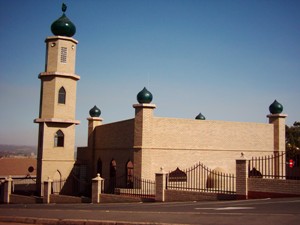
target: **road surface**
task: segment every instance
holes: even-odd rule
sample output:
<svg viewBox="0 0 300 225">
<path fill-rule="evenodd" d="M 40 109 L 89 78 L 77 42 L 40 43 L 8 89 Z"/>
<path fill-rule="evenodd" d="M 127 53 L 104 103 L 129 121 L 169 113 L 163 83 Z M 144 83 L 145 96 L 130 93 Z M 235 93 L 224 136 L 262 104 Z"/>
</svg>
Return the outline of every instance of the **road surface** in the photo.
<svg viewBox="0 0 300 225">
<path fill-rule="evenodd" d="M 230 201 L 191 202 L 157 203 L 118 203 L 96 204 L 28 204 L 29 205 L 20 204 L 0 205 L 0 218 L 13 216 L 14 217 L 47 218 L 59 220 L 71 219 L 83 221 L 94 220 L 136 222 L 136 224 L 143 222 L 177 224 L 196 224 L 200 225 L 217 224 L 246 225 L 250 224 L 265 225 L 279 225 L 283 224 L 296 225 L 300 225 L 300 198 L 286 198 L 284 199 L 268 199 L 252 200 Z"/>
</svg>

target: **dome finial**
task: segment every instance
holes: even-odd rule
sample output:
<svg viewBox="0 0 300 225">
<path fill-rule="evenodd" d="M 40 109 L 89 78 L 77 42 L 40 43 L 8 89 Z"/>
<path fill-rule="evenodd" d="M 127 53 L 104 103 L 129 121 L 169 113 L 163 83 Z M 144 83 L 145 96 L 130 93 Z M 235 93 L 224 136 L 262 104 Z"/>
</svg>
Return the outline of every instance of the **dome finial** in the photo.
<svg viewBox="0 0 300 225">
<path fill-rule="evenodd" d="M 62 12 L 65 13 L 67 9 L 67 5 L 64 3 L 62 3 Z"/>
<path fill-rule="evenodd" d="M 72 37 L 76 32 L 76 28 L 75 26 L 65 14 L 67 8 L 66 4 L 63 3 L 62 5 L 62 9 L 63 15 L 58 19 L 52 23 L 51 28 L 52 33 L 57 36 L 63 36 Z"/>
<path fill-rule="evenodd" d="M 202 115 L 202 113 L 200 113 L 194 118 L 197 120 L 206 120 L 205 116 Z"/>
<path fill-rule="evenodd" d="M 269 106 L 269 110 L 271 114 L 279 114 L 283 111 L 283 107 L 282 104 L 281 104 L 276 100 Z"/>
<path fill-rule="evenodd" d="M 89 113 L 91 117 L 99 117 L 101 115 L 101 111 L 96 105 L 91 109 L 90 109 Z"/>
<path fill-rule="evenodd" d="M 150 104 L 153 98 L 153 96 L 150 91 L 147 90 L 145 86 L 144 89 L 138 93 L 137 98 L 138 102 L 141 104 Z"/>
</svg>

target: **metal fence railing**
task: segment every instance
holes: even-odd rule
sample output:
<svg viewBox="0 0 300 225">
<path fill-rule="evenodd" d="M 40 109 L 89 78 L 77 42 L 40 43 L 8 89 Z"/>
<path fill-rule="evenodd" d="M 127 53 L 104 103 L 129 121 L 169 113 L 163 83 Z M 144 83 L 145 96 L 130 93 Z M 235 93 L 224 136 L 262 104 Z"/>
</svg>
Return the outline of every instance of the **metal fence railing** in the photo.
<svg viewBox="0 0 300 225">
<path fill-rule="evenodd" d="M 25 195 L 35 195 L 36 193 L 36 178 L 34 177 L 15 177 L 13 178 L 12 187 L 12 193 L 16 194 Z"/>
<path fill-rule="evenodd" d="M 132 176 L 128 176 L 122 175 L 124 176 L 112 177 L 104 180 L 104 184 L 105 188 L 104 192 L 108 194 L 112 194 L 121 195 L 131 196 L 143 198 L 155 198 L 155 181 L 140 178 Z"/>
<path fill-rule="evenodd" d="M 248 173 L 249 177 L 263 178 L 274 179 L 287 179 L 300 180 L 300 174 L 299 157 L 295 157 L 291 159 L 287 156 L 286 152 L 279 152 L 281 153 L 276 153 L 272 155 L 259 157 L 253 157 L 250 161 L 249 159 L 248 168 Z"/>
<path fill-rule="evenodd" d="M 55 194 L 60 194 L 66 182 L 66 179 L 62 179 L 58 180 L 54 180 L 52 183 L 52 193 Z"/>
<path fill-rule="evenodd" d="M 115 194 L 131 196 L 143 198 L 155 198 L 155 181 L 150 180 L 146 179 L 143 179 L 132 176 L 131 179 L 130 185 L 128 185 L 127 183 L 126 188 L 122 188 L 122 186 L 116 186 L 115 189 Z"/>
<path fill-rule="evenodd" d="M 219 193 L 234 194 L 236 190 L 235 187 L 235 178 L 234 174 L 225 173 L 216 169 L 214 170 L 210 169 L 201 163 L 199 163 L 188 169 L 184 170 L 177 169 L 169 173 L 167 177 L 167 189 L 183 190 L 190 191 L 208 192 Z"/>
</svg>

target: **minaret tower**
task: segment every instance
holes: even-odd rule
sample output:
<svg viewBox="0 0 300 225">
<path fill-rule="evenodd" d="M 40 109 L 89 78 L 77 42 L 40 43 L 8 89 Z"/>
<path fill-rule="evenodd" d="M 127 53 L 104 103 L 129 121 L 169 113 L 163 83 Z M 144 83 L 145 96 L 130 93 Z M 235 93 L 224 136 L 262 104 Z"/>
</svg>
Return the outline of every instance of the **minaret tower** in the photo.
<svg viewBox="0 0 300 225">
<path fill-rule="evenodd" d="M 58 183 L 54 192 L 67 192 L 68 182 L 64 182 L 68 179 L 73 168 L 74 162 L 75 138 L 75 125 L 81 123 L 75 119 L 76 97 L 76 89 L 77 81 L 81 78 L 75 72 L 76 48 L 78 41 L 71 37 L 76 33 L 76 26 L 69 20 L 65 14 L 67 8 L 64 3 L 62 6 L 63 15 L 51 25 L 51 30 L 54 35 L 46 38 L 46 57 L 45 72 L 39 73 L 39 77 L 41 84 L 39 117 L 33 121 L 39 124 L 38 145 L 37 172 L 37 190 L 40 195 L 43 195 L 43 182 L 50 179 Z"/>
</svg>

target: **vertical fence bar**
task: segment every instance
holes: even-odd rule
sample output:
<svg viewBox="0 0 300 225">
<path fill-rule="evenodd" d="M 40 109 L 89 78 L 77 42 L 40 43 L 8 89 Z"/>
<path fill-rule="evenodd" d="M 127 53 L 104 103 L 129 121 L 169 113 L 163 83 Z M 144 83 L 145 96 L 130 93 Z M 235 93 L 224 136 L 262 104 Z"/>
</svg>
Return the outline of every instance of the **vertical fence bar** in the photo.
<svg viewBox="0 0 300 225">
<path fill-rule="evenodd" d="M 195 168 L 193 174 L 193 180 L 192 178 L 193 182 L 193 185 L 192 183 L 193 189 L 196 189 L 195 184 L 196 184 L 195 179 L 196 177 L 197 167 L 193 167 Z"/>
<path fill-rule="evenodd" d="M 230 178 L 230 174 L 227 174 L 227 178 L 226 183 L 225 192 L 229 192 L 228 191 L 230 192 L 229 185 Z"/>
<path fill-rule="evenodd" d="M 269 156 L 270 161 L 272 170 L 270 171 L 272 171 L 270 175 L 272 175 L 275 179 L 276 177 L 274 169 L 274 162 L 273 158 Z"/>
<path fill-rule="evenodd" d="M 268 163 L 267 158 L 267 156 L 265 156 L 264 159 L 264 163 L 265 161 L 264 166 L 262 169 L 264 171 L 261 171 L 263 175 L 266 175 L 266 172 L 268 169 L 267 161 Z"/>
</svg>

